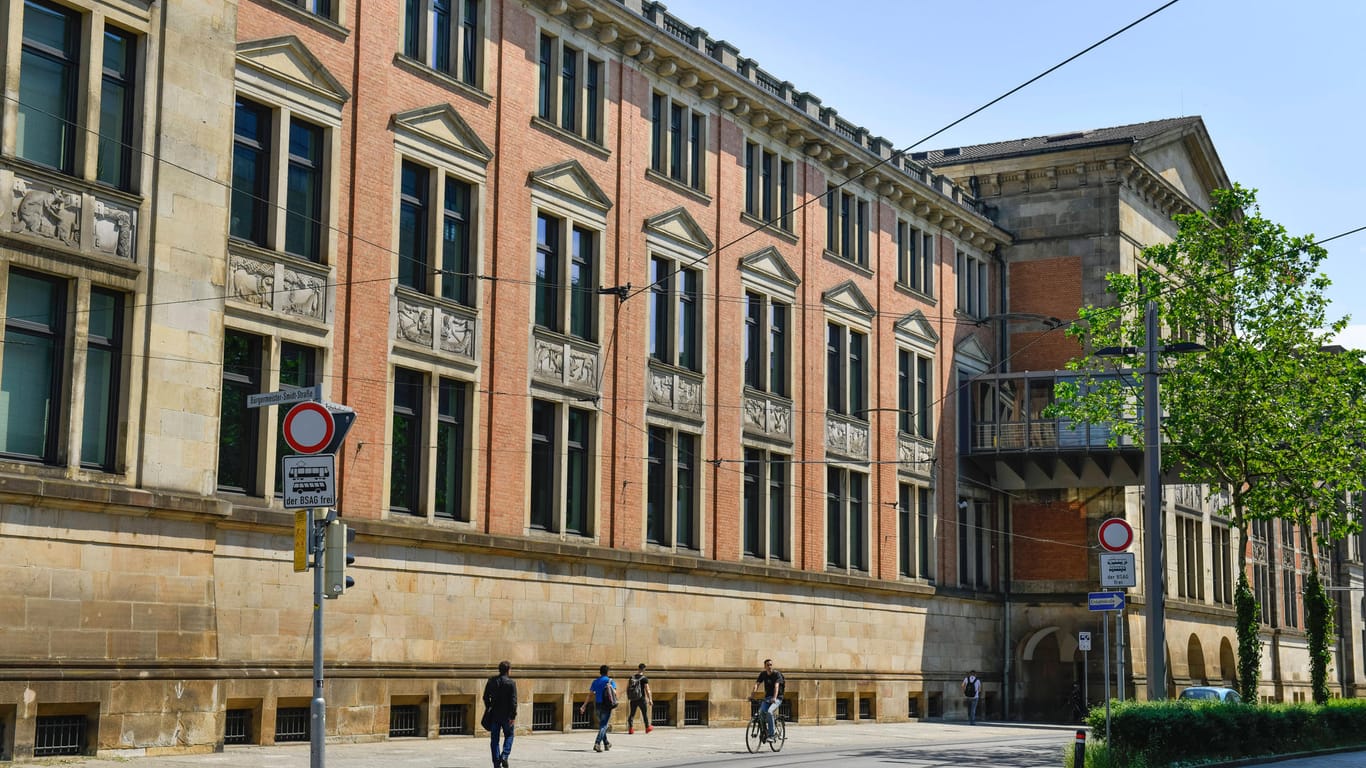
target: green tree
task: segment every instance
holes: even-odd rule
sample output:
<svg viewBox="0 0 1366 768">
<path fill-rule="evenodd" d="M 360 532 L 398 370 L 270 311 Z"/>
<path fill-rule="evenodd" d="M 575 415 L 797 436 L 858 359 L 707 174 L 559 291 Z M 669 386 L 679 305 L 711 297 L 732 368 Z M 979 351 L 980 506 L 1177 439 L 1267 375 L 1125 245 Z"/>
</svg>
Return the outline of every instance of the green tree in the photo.
<svg viewBox="0 0 1366 768">
<path fill-rule="evenodd" d="M 1214 191 L 1208 212 L 1177 215 L 1175 240 L 1143 250 L 1136 273 L 1107 276 L 1112 304 L 1084 307 L 1069 331 L 1088 351 L 1070 365 L 1080 373 L 1076 382 L 1059 387 L 1054 412 L 1073 420 L 1111 426 L 1113 436 L 1142 443 L 1140 388 L 1114 372 L 1116 366 L 1137 371 L 1145 364 L 1141 354 L 1104 358 L 1094 353 L 1109 346 L 1141 351 L 1146 344 L 1143 311 L 1149 301 L 1156 304 L 1164 337 L 1159 344 L 1180 340 L 1201 342 L 1207 349 L 1197 354 L 1163 356 L 1161 363 L 1163 466 L 1227 501 L 1229 519 L 1245 541 L 1251 519 L 1281 519 L 1304 529 L 1310 520 L 1318 521 L 1324 542 L 1340 538 L 1357 523 L 1342 504 L 1343 494 L 1361 489 L 1364 472 L 1359 450 L 1366 432 L 1358 402 L 1363 386 L 1361 353 L 1324 349 L 1348 320 L 1327 321 L 1326 277 L 1319 268 L 1327 253 L 1310 238 L 1293 236 L 1261 215 L 1253 190 L 1237 187 Z M 1255 700 L 1260 670 L 1259 610 L 1246 578 L 1247 545 L 1238 549 L 1239 684 L 1246 699 Z"/>
</svg>

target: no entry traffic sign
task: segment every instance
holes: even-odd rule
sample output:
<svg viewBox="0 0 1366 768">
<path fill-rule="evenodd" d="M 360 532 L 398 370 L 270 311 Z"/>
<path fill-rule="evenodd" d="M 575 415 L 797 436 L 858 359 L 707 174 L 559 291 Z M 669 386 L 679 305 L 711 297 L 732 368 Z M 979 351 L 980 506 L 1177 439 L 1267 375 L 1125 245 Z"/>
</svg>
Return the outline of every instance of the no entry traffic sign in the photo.
<svg viewBox="0 0 1366 768">
<path fill-rule="evenodd" d="M 331 413 L 323 404 L 315 402 L 302 402 L 293 406 L 287 414 L 283 423 L 284 436 L 287 443 L 292 449 L 301 454 L 312 454 L 320 452 L 331 442 L 336 427 Z"/>
<path fill-rule="evenodd" d="M 1133 532 L 1131 526 L 1124 520 L 1120 518 L 1110 518 L 1100 524 L 1098 536 L 1100 545 L 1109 552 L 1125 552 L 1133 542 Z"/>
</svg>

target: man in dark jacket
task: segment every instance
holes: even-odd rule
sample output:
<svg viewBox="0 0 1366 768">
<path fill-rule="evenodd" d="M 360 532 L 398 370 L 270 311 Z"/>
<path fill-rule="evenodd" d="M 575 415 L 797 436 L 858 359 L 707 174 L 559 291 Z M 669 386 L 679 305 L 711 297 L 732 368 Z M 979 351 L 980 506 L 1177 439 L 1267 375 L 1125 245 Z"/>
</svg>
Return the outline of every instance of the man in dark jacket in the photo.
<svg viewBox="0 0 1366 768">
<path fill-rule="evenodd" d="M 488 679 L 483 694 L 483 700 L 486 710 L 480 724 L 490 732 L 490 742 L 493 768 L 509 768 L 509 758 L 514 736 L 516 711 L 518 705 L 516 684 L 510 677 L 510 662 L 505 660 L 499 663 L 499 674 Z M 503 738 L 502 748 L 500 752 L 500 732 Z"/>
</svg>

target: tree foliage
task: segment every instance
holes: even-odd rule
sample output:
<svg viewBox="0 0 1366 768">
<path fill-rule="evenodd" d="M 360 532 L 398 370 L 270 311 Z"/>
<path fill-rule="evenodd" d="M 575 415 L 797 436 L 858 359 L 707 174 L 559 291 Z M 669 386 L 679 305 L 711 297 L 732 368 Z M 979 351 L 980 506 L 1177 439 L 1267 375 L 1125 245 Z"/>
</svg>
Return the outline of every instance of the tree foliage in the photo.
<svg viewBox="0 0 1366 768">
<path fill-rule="evenodd" d="M 1116 367 L 1140 372 L 1144 365 L 1144 306 L 1153 301 L 1159 314 L 1163 344 L 1193 340 L 1207 348 L 1197 354 L 1165 355 L 1161 358 L 1162 458 L 1165 469 L 1176 469 L 1185 482 L 1202 484 L 1225 502 L 1231 523 L 1246 535 L 1249 519 L 1281 519 L 1306 531 L 1315 530 L 1324 545 L 1356 529 L 1358 517 L 1343 504 L 1344 493 L 1360 491 L 1366 472 L 1361 456 L 1366 433 L 1362 404 L 1366 383 L 1361 352 L 1328 349 L 1329 342 L 1347 323 L 1346 318 L 1329 321 L 1325 290 L 1330 283 L 1319 267 L 1328 254 L 1309 237 L 1293 237 L 1260 214 L 1254 191 L 1237 186 L 1213 192 L 1209 212 L 1177 215 L 1174 242 L 1145 248 L 1134 272 L 1107 276 L 1112 304 L 1084 307 L 1069 331 L 1088 352 L 1070 365 L 1080 373 L 1076 382 L 1059 386 L 1054 412 L 1074 420 L 1110 425 L 1115 436 L 1142 444 L 1141 394 L 1135 382 L 1114 376 Z M 1256 678 L 1247 655 L 1259 656 L 1254 623 L 1243 621 L 1240 598 L 1239 646 L 1243 693 L 1255 695 Z M 1106 347 L 1122 350 L 1118 359 L 1094 354 Z M 1247 546 L 1239 547 L 1239 572 L 1246 572 Z M 1312 540 L 1305 543 L 1315 568 Z"/>
</svg>

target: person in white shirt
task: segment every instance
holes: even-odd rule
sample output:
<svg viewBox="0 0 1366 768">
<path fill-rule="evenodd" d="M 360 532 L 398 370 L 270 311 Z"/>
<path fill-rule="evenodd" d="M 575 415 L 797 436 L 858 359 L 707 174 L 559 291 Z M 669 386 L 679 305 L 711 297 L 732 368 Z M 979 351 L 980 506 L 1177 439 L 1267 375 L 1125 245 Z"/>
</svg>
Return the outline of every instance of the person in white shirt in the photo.
<svg viewBox="0 0 1366 768">
<path fill-rule="evenodd" d="M 981 682 L 976 674 L 976 670 L 970 670 L 969 674 L 964 679 L 962 683 L 962 688 L 966 701 L 968 709 L 970 724 L 975 725 L 976 720 L 978 703 L 981 692 Z"/>
</svg>

